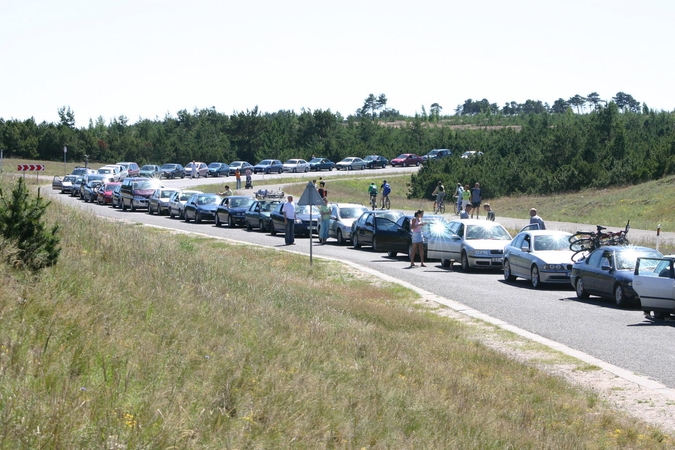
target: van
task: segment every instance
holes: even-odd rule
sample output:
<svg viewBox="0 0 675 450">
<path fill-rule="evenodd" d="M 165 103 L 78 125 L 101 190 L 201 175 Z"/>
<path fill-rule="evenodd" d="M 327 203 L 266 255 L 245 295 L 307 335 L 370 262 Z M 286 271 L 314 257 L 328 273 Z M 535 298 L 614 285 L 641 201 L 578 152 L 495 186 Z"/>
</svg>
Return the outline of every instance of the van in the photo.
<svg viewBox="0 0 675 450">
<path fill-rule="evenodd" d="M 124 211 L 128 208 L 132 211 L 139 209 L 148 209 L 149 204 L 149 200 L 155 190 L 162 187 L 158 180 L 145 177 L 128 177 L 123 180 L 120 190 L 120 198 L 122 210 Z"/>
</svg>

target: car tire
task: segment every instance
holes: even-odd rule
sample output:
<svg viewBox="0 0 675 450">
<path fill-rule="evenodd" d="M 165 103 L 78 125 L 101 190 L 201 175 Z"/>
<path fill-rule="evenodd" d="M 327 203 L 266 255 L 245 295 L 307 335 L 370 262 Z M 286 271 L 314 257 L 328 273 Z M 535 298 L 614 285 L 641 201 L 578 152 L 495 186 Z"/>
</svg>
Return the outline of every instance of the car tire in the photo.
<svg viewBox="0 0 675 450">
<path fill-rule="evenodd" d="M 169 211 L 169 215 L 172 220 L 173 218 L 174 220 L 175 216 L 173 212 L 173 210 L 170 209 Z"/>
<path fill-rule="evenodd" d="M 418 166 L 420 166 L 420 162 L 418 160 L 416 163 L 416 166 L 420 167 Z"/>
<path fill-rule="evenodd" d="M 350 171 L 352 170 L 352 166 L 351 165 L 347 167 L 347 170 Z"/>
<path fill-rule="evenodd" d="M 463 271 L 465 272 L 469 272 L 471 268 L 470 267 L 468 259 L 468 257 L 465 251 L 464 250 L 461 254 L 461 266 Z"/>
<path fill-rule="evenodd" d="M 190 220 L 186 212 L 183 213 L 183 218 L 184 222 L 189 223 Z"/>
<path fill-rule="evenodd" d="M 628 302 L 623 288 L 620 284 L 616 284 L 614 288 L 614 302 L 617 307 L 621 307 L 621 308 L 625 307 Z"/>
<path fill-rule="evenodd" d="M 510 269 L 510 263 L 508 259 L 505 259 L 503 265 L 503 275 L 505 280 L 511 282 L 515 281 L 517 277 L 513 275 Z"/>
<path fill-rule="evenodd" d="M 378 252 L 378 248 L 377 239 L 375 236 L 372 239 L 372 251 L 377 252 Z"/>
<path fill-rule="evenodd" d="M 531 277 L 530 281 L 533 288 L 537 289 L 541 287 L 540 273 L 538 267 L 534 264 L 531 269 Z"/>
<path fill-rule="evenodd" d="M 234 228 L 236 227 L 235 223 L 231 214 L 228 214 L 228 225 L 230 228 Z"/>
<path fill-rule="evenodd" d="M 265 231 L 265 229 L 264 224 L 262 220 L 259 220 L 259 229 L 261 232 Z"/>
<path fill-rule="evenodd" d="M 216 213 L 215 216 L 215 225 L 216 227 L 220 227 L 222 226 L 222 222 L 220 221 L 218 213 Z"/>
<path fill-rule="evenodd" d="M 269 228 L 270 229 L 270 233 L 272 236 L 276 236 L 276 231 L 273 220 L 272 222 L 271 220 Z"/>
<path fill-rule="evenodd" d="M 358 235 L 353 233 L 352 241 L 354 249 L 359 249 L 361 248 L 361 244 L 358 241 Z"/>
<path fill-rule="evenodd" d="M 130 204 L 130 210 L 131 212 L 135 212 L 136 210 L 135 205 L 134 207 L 133 200 Z"/>
<path fill-rule="evenodd" d="M 197 212 L 195 212 L 195 223 L 200 224 L 202 220 L 201 221 L 201 217 L 199 213 Z"/>
<path fill-rule="evenodd" d="M 328 170 L 331 171 L 334 169 L 331 167 L 330 166 Z"/>
<path fill-rule="evenodd" d="M 121 203 L 122 203 L 121 207 L 122 211 L 126 211 L 127 209 L 126 204 L 123 200 Z"/>
<path fill-rule="evenodd" d="M 308 172 L 308 168 L 306 167 L 304 171 L 306 174 Z"/>
<path fill-rule="evenodd" d="M 390 251 L 387 253 L 388 257 L 393 258 L 395 258 L 397 256 L 397 252 L 395 251 Z"/>
<path fill-rule="evenodd" d="M 361 168 L 361 170 L 365 170 L 366 166 L 365 168 L 365 165 L 362 165 Z"/>
<path fill-rule="evenodd" d="M 252 231 L 252 227 L 250 223 L 250 222 L 247 221 L 246 224 L 246 229 L 248 232 Z"/>
<path fill-rule="evenodd" d="M 447 259 L 442 259 L 441 262 L 442 267 L 446 268 L 450 268 L 452 265 L 452 264 L 451 260 Z"/>
<path fill-rule="evenodd" d="M 402 167 L 406 168 L 404 167 L 407 167 L 407 163 L 403 163 L 402 166 Z"/>
<path fill-rule="evenodd" d="M 579 277 L 576 282 L 575 287 L 576 294 L 579 299 L 588 299 L 589 295 L 584 288 L 582 279 Z"/>
<path fill-rule="evenodd" d="M 336 235 L 338 245 L 343 245 L 345 244 L 345 240 L 342 233 L 341 229 L 338 228 Z"/>
</svg>

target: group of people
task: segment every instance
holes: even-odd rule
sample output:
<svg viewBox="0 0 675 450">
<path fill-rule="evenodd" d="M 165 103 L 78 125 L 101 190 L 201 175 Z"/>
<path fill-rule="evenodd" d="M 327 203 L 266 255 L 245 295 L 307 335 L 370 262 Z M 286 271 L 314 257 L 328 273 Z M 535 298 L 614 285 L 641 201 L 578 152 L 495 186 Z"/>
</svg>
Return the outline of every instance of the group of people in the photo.
<svg viewBox="0 0 675 450">
<path fill-rule="evenodd" d="M 391 185 L 384 179 L 380 187 L 381 194 L 381 205 L 382 209 L 385 209 L 385 204 L 391 192 Z M 372 205 L 376 205 L 377 201 L 378 189 L 375 182 L 371 182 L 368 188 L 368 194 Z"/>
<path fill-rule="evenodd" d="M 252 172 L 250 168 L 247 168 L 245 172 L 246 182 L 246 189 L 249 189 L 253 187 L 252 182 Z M 238 167 L 235 171 L 236 188 L 234 189 L 241 189 L 241 172 L 239 168 Z"/>
<path fill-rule="evenodd" d="M 466 219 L 470 218 L 473 219 L 475 214 L 476 218 L 480 219 L 480 211 L 483 198 L 480 183 L 476 182 L 473 189 L 467 184 L 463 186 L 459 182 L 456 188 L 455 195 L 457 202 L 457 208 L 460 213 L 460 218 Z M 495 213 L 492 209 L 489 203 L 484 203 L 483 208 L 486 214 L 486 219 L 493 221 L 495 220 Z"/>
</svg>

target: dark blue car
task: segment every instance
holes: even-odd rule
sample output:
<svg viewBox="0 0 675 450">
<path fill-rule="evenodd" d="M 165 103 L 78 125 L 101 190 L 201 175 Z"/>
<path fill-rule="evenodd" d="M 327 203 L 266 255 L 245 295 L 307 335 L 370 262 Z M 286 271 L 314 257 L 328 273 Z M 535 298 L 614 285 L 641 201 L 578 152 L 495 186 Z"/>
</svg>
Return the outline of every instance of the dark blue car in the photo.
<svg viewBox="0 0 675 450">
<path fill-rule="evenodd" d="M 184 219 L 186 223 L 193 219 L 197 224 L 205 220 L 214 220 L 216 210 L 222 199 L 218 194 L 208 193 L 202 193 L 198 194 L 194 194 L 186 201 L 184 208 Z"/>
<path fill-rule="evenodd" d="M 241 226 L 245 225 L 245 214 L 251 205 L 256 200 L 252 197 L 246 196 L 225 196 L 222 200 L 216 211 L 215 220 L 215 226 L 220 227 L 225 223 L 227 223 L 229 227 Z"/>
<path fill-rule="evenodd" d="M 225 163 L 217 162 L 213 162 L 208 165 L 208 175 L 211 177 L 218 177 L 223 176 L 227 177 L 229 174 L 229 165 Z"/>
</svg>

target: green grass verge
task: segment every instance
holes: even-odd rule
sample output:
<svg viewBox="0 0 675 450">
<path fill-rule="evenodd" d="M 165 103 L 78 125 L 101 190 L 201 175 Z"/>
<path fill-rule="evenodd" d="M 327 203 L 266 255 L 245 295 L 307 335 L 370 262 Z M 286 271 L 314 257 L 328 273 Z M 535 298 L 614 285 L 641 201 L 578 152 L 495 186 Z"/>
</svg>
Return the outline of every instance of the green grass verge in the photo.
<svg viewBox="0 0 675 450">
<path fill-rule="evenodd" d="M 63 250 L 58 264 L 34 277 L 0 266 L 3 282 L 0 286 L 0 448 L 465 448 L 470 449 L 537 448 L 666 448 L 674 441 L 662 432 L 607 409 L 594 395 L 491 350 L 471 339 L 472 328 L 419 307 L 412 291 L 359 276 L 339 263 L 316 259 L 310 269 L 306 256 L 106 221 L 56 203 L 50 207 L 50 217 L 62 224 Z"/>
</svg>

